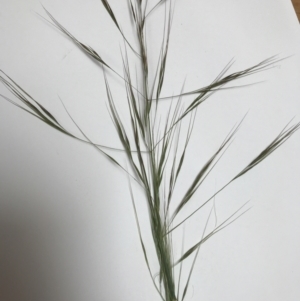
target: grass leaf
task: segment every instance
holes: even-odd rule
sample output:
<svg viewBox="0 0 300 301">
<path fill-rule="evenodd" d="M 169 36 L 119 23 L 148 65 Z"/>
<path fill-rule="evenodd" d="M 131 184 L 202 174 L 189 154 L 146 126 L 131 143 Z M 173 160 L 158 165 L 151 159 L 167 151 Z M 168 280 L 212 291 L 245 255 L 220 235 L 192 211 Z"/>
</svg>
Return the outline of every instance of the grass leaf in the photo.
<svg viewBox="0 0 300 301">
<path fill-rule="evenodd" d="M 257 156 L 240 172 L 232 179 L 215 193 L 207 200 L 200 206 L 195 210 L 179 223 L 167 232 L 168 235 L 170 233 L 180 226 L 197 212 L 201 209 L 209 202 L 218 194 L 224 190 L 227 187 L 234 181 L 244 175 L 254 167 L 256 166 L 268 157 L 274 151 L 290 138 L 300 127 L 300 123 L 298 123 L 292 126 L 291 126 L 287 129 L 287 125 L 272 142 Z"/>
</svg>

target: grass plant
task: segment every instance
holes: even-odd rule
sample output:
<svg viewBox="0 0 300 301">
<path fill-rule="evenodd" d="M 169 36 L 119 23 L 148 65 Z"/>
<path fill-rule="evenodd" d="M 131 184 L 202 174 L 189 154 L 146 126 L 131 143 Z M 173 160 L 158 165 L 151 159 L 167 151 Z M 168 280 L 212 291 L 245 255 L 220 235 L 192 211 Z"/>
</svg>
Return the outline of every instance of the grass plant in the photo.
<svg viewBox="0 0 300 301">
<path fill-rule="evenodd" d="M 180 95 L 161 97 L 165 81 L 168 56 L 170 51 L 170 41 L 175 2 L 171 0 L 161 0 L 151 6 L 149 0 L 128 0 L 128 4 L 136 39 L 135 44 L 127 38 L 113 9 L 107 0 L 101 0 L 104 8 L 110 17 L 113 25 L 117 28 L 124 41 L 121 51 L 123 71 L 117 70 L 106 62 L 104 58 L 90 46 L 80 41 L 59 21 L 45 8 L 45 20 L 50 23 L 59 30 L 87 55 L 97 62 L 103 75 L 106 90 L 107 106 L 118 137 L 122 145 L 121 149 L 94 143 L 82 130 L 64 106 L 72 121 L 82 134 L 83 138 L 76 136 L 63 126 L 52 113 L 23 89 L 5 72 L 1 70 L 0 81 L 14 96 L 13 100 L 2 95 L 4 99 L 60 132 L 94 147 L 104 156 L 123 171 L 128 176 L 129 188 L 141 247 L 150 276 L 159 298 L 165 301 L 183 301 L 190 286 L 193 271 L 202 245 L 209 239 L 235 221 L 249 210 L 249 202 L 244 204 L 225 219 L 219 222 L 210 231 L 208 225 L 215 212 L 214 198 L 234 182 L 245 175 L 264 160 L 294 134 L 300 128 L 300 123 L 286 125 L 278 135 L 248 164 L 243 168 L 229 181 L 195 209 L 187 213 L 186 209 L 191 202 L 196 202 L 195 195 L 231 144 L 245 117 L 231 130 L 208 160 L 198 171 L 180 200 L 174 197 L 174 192 L 180 180 L 194 126 L 197 113 L 203 103 L 209 100 L 211 95 L 225 89 L 242 87 L 234 83 L 240 79 L 270 69 L 281 60 L 278 56 L 273 56 L 243 70 L 229 74 L 233 61 L 227 64 L 211 84 L 189 91 L 184 91 L 184 83 Z M 200 210 L 210 205 L 211 207 L 201 238 L 187 249 L 182 241 L 182 255 L 178 258 L 174 258 L 174 249 L 173 232 L 184 225 L 186 221 L 192 219 Z M 153 54 L 148 51 L 148 40 L 146 33 L 149 19 L 154 17 L 158 9 L 164 9 L 164 25 L 162 29 L 163 37 L 156 66 L 150 65 L 149 57 Z M 128 119 L 130 127 L 126 126 L 115 101 L 108 76 L 108 72 L 123 81 L 129 113 Z M 143 230 L 140 224 L 133 185 L 138 185 L 143 191 L 145 200 L 139 200 L 147 203 L 151 231 L 153 240 L 145 242 L 143 238 Z M 156 275 L 148 257 L 147 244 L 154 245 L 159 270 Z M 114 153 L 122 151 L 128 160 L 126 166 L 120 163 Z M 187 275 L 182 274 L 183 267 L 189 263 Z M 130 57 L 134 57 L 135 63 L 131 63 Z M 178 219 L 183 213 L 185 218 Z M 183 101 L 188 97 L 190 101 Z"/>
</svg>

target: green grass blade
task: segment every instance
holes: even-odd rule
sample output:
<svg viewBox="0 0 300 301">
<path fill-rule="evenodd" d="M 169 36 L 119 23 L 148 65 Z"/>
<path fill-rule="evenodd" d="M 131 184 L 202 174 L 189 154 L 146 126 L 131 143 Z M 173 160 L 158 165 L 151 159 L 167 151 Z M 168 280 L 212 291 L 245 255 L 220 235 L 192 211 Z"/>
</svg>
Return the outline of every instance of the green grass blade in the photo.
<svg viewBox="0 0 300 301">
<path fill-rule="evenodd" d="M 268 157 L 274 151 L 290 138 L 295 132 L 299 130 L 300 126 L 300 123 L 297 123 L 286 130 L 285 131 L 286 127 L 282 130 L 278 136 L 253 160 L 239 173 L 232 179 L 207 200 L 200 206 L 195 210 L 179 223 L 166 233 L 170 233 L 180 226 L 202 208 L 218 194 L 224 190 L 227 187 L 235 180 L 244 175 L 254 167 L 256 166 Z"/>
<path fill-rule="evenodd" d="M 196 251 L 199 246 L 205 242 L 214 235 L 234 222 L 240 217 L 247 212 L 250 208 L 246 210 L 241 213 L 236 217 L 232 220 L 231 219 L 238 213 L 248 204 L 249 204 L 250 200 L 246 202 L 233 213 L 227 218 L 218 226 L 208 234 L 206 236 L 202 237 L 200 241 L 190 248 L 176 261 L 175 265 L 179 264 L 180 263 L 186 259 L 195 251 Z"/>
<path fill-rule="evenodd" d="M 147 18 L 151 13 L 155 11 L 155 8 L 156 10 L 159 6 L 169 0 L 161 0 L 146 14 L 145 18 Z"/>
<path fill-rule="evenodd" d="M 296 124 L 285 130 L 285 129 L 267 146 L 264 150 L 247 165 L 233 180 L 237 179 L 245 174 L 253 168 L 260 163 L 270 155 L 279 147 L 293 135 L 300 127 L 300 122 Z"/>
<path fill-rule="evenodd" d="M 86 45 L 81 42 L 77 39 L 63 26 L 53 17 L 47 9 L 43 6 L 44 9 L 46 13 L 55 25 L 60 31 L 66 35 L 72 40 L 86 53 L 99 62 L 110 69 L 113 70 L 102 58 L 96 51 L 89 46 Z"/>
<path fill-rule="evenodd" d="M 184 94 L 174 96 L 160 97 L 160 100 L 168 99 L 172 97 L 186 96 L 189 95 L 199 94 L 198 98 L 202 93 L 207 94 L 207 93 L 224 89 L 224 85 L 239 79 L 255 74 L 259 72 L 265 71 L 275 67 L 275 63 L 276 64 L 288 58 L 286 57 L 279 59 L 278 56 L 273 56 L 269 58 L 260 62 L 253 66 L 240 71 L 235 72 L 227 76 L 224 76 L 225 74 L 233 64 L 232 60 L 221 72 L 213 82 L 209 85 L 198 89 L 183 93 Z M 240 87 L 239 86 L 235 86 L 234 88 Z M 240 86 L 242 87 L 245 85 Z"/>
<path fill-rule="evenodd" d="M 136 207 L 133 193 L 132 188 L 129 177 L 128 180 L 129 185 L 131 200 L 132 200 L 132 204 L 134 212 L 135 219 L 137 227 L 139 238 L 144 256 L 145 261 L 147 266 L 147 268 L 150 274 L 153 284 L 157 291 L 163 301 L 165 301 L 165 300 L 162 295 L 156 284 L 153 276 L 151 270 L 147 254 L 144 242 L 142 236 L 140 225 L 139 221 Z"/>
<path fill-rule="evenodd" d="M 92 145 L 102 154 L 113 163 L 122 170 L 135 181 L 140 184 L 140 182 L 123 167 L 118 161 L 111 156 L 109 155 L 100 148 L 89 139 L 88 137 L 82 130 L 71 115 L 64 104 L 61 98 L 59 97 L 60 100 L 66 112 L 74 124 L 82 134 L 90 143 Z"/>
<path fill-rule="evenodd" d="M 185 194 L 182 200 L 177 207 L 172 217 L 172 222 L 176 216 L 181 209 L 187 204 L 199 187 L 205 179 L 208 174 L 212 169 L 215 165 L 213 165 L 216 159 L 221 153 L 225 147 L 229 144 L 240 127 L 245 117 L 244 117 L 240 123 L 234 128 L 233 128 L 222 143 L 219 148 L 211 157 L 203 167 L 199 171 L 190 187 Z"/>
<path fill-rule="evenodd" d="M 116 26 L 121 34 L 124 40 L 128 45 L 133 52 L 137 55 L 140 56 L 137 51 L 133 48 L 125 36 L 119 24 L 118 23 L 114 13 L 113 12 L 113 11 L 107 0 L 101 0 L 102 3 L 108 13 Z"/>
</svg>

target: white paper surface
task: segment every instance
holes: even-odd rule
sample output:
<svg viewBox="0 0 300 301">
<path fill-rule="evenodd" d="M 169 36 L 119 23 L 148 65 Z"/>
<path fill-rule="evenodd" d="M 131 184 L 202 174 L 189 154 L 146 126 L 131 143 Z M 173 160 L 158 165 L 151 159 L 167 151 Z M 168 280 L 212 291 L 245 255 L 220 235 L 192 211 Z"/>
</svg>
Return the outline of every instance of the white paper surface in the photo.
<svg viewBox="0 0 300 301">
<path fill-rule="evenodd" d="M 135 223 L 126 176 L 115 167 L 93 148 L 64 136 L 1 98 L 0 103 L 0 300 L 19 301 L 143 300 L 148 301 L 160 300 L 153 286 L 144 261 Z M 183 82 L 186 78 L 185 91 L 192 90 L 209 84 L 233 57 L 236 61 L 231 72 L 246 68 L 276 54 L 283 58 L 293 55 L 270 70 L 245 79 L 240 84 L 265 81 L 254 86 L 217 93 L 199 110 L 183 179 L 180 184 L 183 193 L 197 171 L 207 160 L 233 126 L 248 112 L 247 117 L 234 142 L 202 190 L 198 192 L 187 213 L 201 203 L 255 157 L 281 130 L 295 116 L 294 122 L 300 121 L 300 32 L 298 22 L 289 0 L 237 0 L 189 1 L 177 0 L 172 31 L 164 95 L 179 94 Z M 190 289 L 185 300 L 242 301 L 294 301 L 300 299 L 300 238 L 299 161 L 300 133 L 296 133 L 290 140 L 264 162 L 219 195 L 216 200 L 218 218 L 222 220 L 250 198 L 253 207 L 246 215 L 204 245 L 195 268 Z M 46 16 L 38 0 L 2 0 L 0 15 L 0 68 L 8 74 L 30 94 L 44 105 L 72 132 L 78 133 L 58 99 L 58 93 L 76 121 L 94 142 L 120 146 L 105 105 L 106 101 L 102 70 L 68 39 L 33 12 Z M 123 41 L 100 1 L 47 0 L 42 3 L 61 23 L 81 41 L 91 46 L 118 70 L 122 70 L 119 47 Z M 129 38 L 133 41 L 126 1 L 109 1 Z M 155 56 L 162 23 L 153 15 L 150 20 L 148 30 L 149 52 Z M 199 224 L 188 223 L 186 230 L 192 234 L 186 238 L 186 249 L 198 240 L 207 211 L 195 217 Z M 122 81 L 109 74 L 109 79 L 121 110 L 123 98 Z M 143 200 L 136 190 L 140 217 L 143 222 L 148 221 Z M 11 98 L 10 92 L 0 85 L 0 93 Z M 146 229 L 146 243 L 151 246 L 151 241 Z M 154 256 L 150 260 L 155 273 Z M 163 9 L 159 9 L 156 16 L 161 17 Z M 154 1 L 149 1 L 149 7 L 153 6 Z M 180 255 L 180 247 L 174 253 Z"/>
</svg>

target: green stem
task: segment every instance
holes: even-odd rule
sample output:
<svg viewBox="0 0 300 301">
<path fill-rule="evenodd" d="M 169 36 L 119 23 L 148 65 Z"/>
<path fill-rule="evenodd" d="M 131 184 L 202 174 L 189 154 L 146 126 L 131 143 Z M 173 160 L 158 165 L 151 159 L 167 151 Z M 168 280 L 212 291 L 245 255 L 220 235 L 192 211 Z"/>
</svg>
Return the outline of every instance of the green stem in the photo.
<svg viewBox="0 0 300 301">
<path fill-rule="evenodd" d="M 160 268 L 160 275 L 159 280 L 164 289 L 165 301 L 177 301 L 173 273 L 172 247 L 169 235 L 165 235 L 166 230 L 164 221 L 165 219 L 161 214 L 160 187 L 157 161 L 155 156 L 154 145 L 152 134 L 151 115 L 151 100 L 149 100 L 148 91 L 148 69 L 147 54 L 144 31 L 145 29 L 145 19 L 142 15 L 142 10 L 139 6 L 140 14 L 140 19 L 137 28 L 137 35 L 139 43 L 141 56 L 141 63 L 143 84 L 144 103 L 143 110 L 141 113 L 143 119 L 145 136 L 145 144 L 149 150 L 147 154 L 150 167 L 150 173 L 152 189 L 151 195 L 145 191 L 147 196 L 148 206 L 150 213 L 150 218 L 152 235 Z"/>
</svg>

